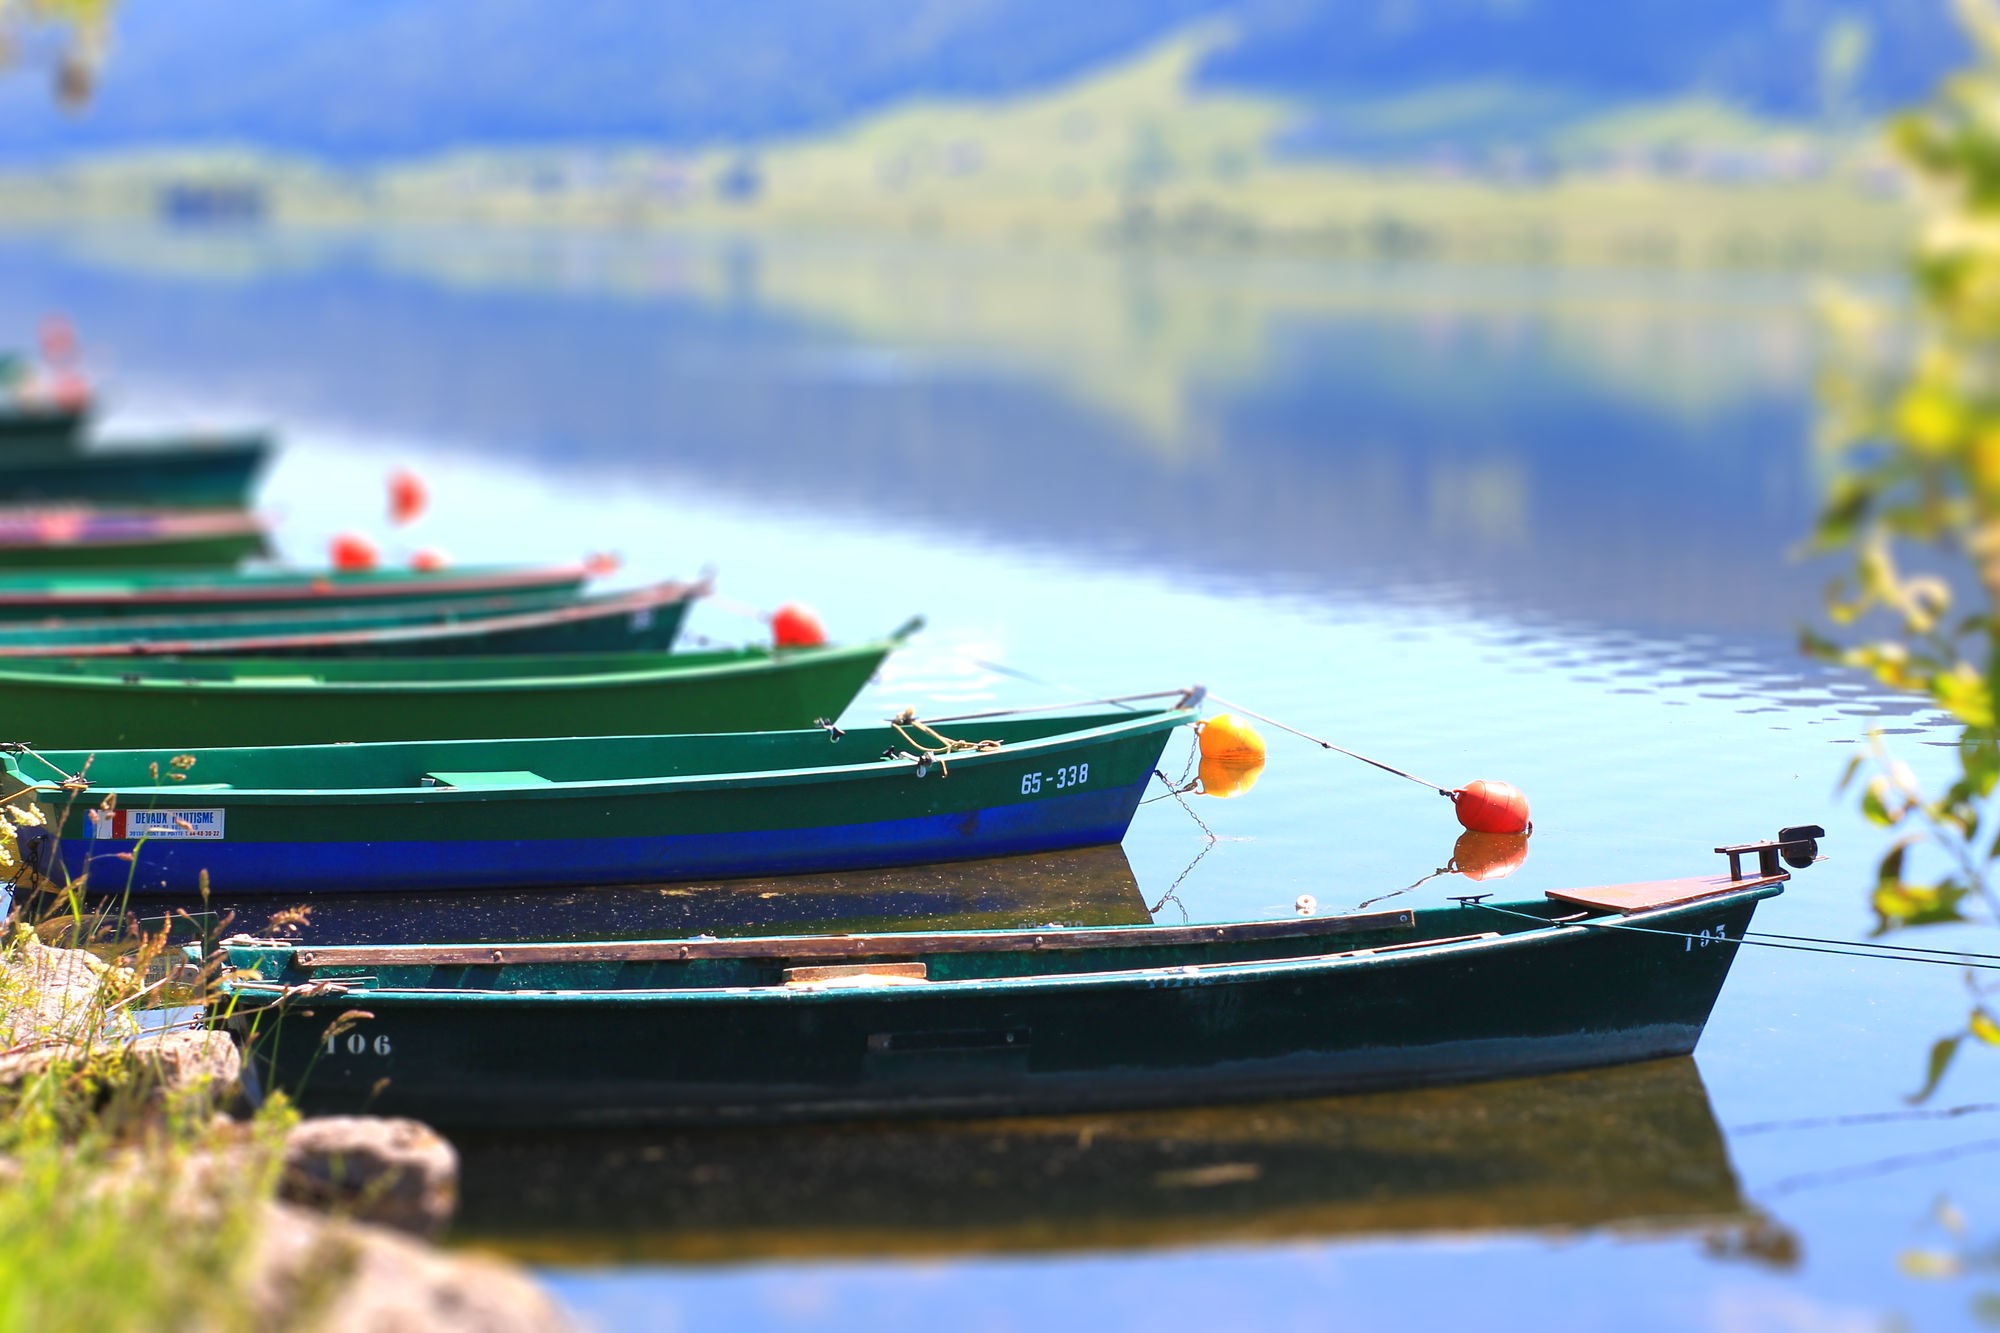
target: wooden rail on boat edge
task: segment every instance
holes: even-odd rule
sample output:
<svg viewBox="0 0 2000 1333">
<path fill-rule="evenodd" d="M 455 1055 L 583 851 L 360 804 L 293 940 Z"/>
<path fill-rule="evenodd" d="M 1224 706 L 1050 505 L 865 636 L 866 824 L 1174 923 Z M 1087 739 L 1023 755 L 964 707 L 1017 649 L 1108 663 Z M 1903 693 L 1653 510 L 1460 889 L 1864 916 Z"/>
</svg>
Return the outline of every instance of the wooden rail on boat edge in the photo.
<svg viewBox="0 0 2000 1333">
<path fill-rule="evenodd" d="M 875 934 L 776 936 L 671 940 L 469 945 L 363 945 L 296 948 L 292 960 L 302 968 L 355 966 L 520 964 L 546 962 L 633 962 L 728 958 L 828 957 L 985 952 L 1025 952 L 1263 940 L 1415 928 L 1414 912 L 1400 910 L 1347 916 L 1247 922 L 1218 925 L 1052 928 L 999 932 L 891 932 Z M 224 941 L 249 946 L 282 946 L 282 941 L 246 940 Z"/>
</svg>

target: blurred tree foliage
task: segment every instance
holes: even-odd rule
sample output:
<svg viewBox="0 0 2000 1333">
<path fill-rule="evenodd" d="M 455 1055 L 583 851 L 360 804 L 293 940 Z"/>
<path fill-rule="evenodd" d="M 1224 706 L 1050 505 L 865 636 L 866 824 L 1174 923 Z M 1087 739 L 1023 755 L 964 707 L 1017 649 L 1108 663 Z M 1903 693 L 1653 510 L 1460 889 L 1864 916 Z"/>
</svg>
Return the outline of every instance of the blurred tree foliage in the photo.
<svg viewBox="0 0 2000 1333">
<path fill-rule="evenodd" d="M 1850 573 L 1829 589 L 1828 610 L 1835 625 L 1852 628 L 1859 640 L 1840 643 L 1809 634 L 1807 647 L 1823 657 L 1867 670 L 1890 687 L 1925 697 L 1961 724 L 1955 776 L 1942 792 L 1931 791 L 1874 739 L 1872 749 L 1849 765 L 1844 786 L 1869 769 L 1859 800 L 1866 818 L 1898 834 L 1879 864 L 1872 896 L 1877 932 L 1978 919 L 2000 922 L 1994 867 L 2000 852 L 1991 814 L 2000 761 L 1995 702 L 2000 696 L 2000 0 L 1957 0 L 1976 54 L 1973 65 L 1947 78 L 1927 103 L 1893 120 L 1888 134 L 1923 204 L 1923 224 L 1914 246 L 1907 301 L 1893 303 L 1834 292 L 1826 301 L 1832 346 L 1821 384 L 1822 440 L 1836 467 L 1814 545 L 1851 558 Z M 1972 1008 L 1965 1029 L 1935 1043 L 1919 1100 L 1931 1094 L 1966 1041 L 2000 1047 L 2000 991 L 1967 971 Z"/>
<path fill-rule="evenodd" d="M 53 67 L 55 96 L 67 106 L 78 107 L 88 103 L 94 91 L 110 15 L 117 0 L 0 0 L 0 73 L 43 62 L 44 57 Z"/>
</svg>

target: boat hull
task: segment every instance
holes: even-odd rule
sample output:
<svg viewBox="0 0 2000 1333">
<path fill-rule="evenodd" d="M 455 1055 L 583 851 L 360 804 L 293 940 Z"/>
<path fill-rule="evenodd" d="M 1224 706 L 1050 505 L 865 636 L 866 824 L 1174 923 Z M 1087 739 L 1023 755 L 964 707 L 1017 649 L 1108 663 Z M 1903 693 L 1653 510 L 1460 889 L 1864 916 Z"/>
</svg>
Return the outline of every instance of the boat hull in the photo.
<svg viewBox="0 0 2000 1333">
<path fill-rule="evenodd" d="M 17 461 L 43 453 L 75 450 L 88 414 L 88 408 L 47 405 L 26 405 L 17 403 L 0 409 L 0 453 L 8 454 L 10 468 Z"/>
<path fill-rule="evenodd" d="M 1643 914 L 1633 921 L 1670 934 L 1558 925 L 1396 953 L 1285 958 L 1208 967 L 1197 949 L 1186 967 L 839 988 L 721 987 L 693 992 L 479 990 L 481 967 L 442 968 L 427 990 L 361 988 L 234 1020 L 267 1087 L 287 1089 L 310 1111 L 406 1114 L 444 1125 L 710 1123 L 918 1114 L 1037 1113 L 1221 1102 L 1461 1082 L 1641 1061 L 1693 1050 L 1764 887 Z M 1466 907 L 1423 916 L 1461 916 L 1467 930 L 1492 929 L 1497 915 Z"/>
<path fill-rule="evenodd" d="M 256 480 L 272 449 L 268 440 L 259 435 L 148 446 L 22 451 L 29 456 L 10 457 L 6 469 L 0 469 L 0 503 L 81 503 L 183 508 L 242 508 L 249 504 Z"/>
<path fill-rule="evenodd" d="M 37 797 L 61 836 L 62 869 L 97 893 L 183 896 L 208 886 L 232 894 L 450 890 L 605 885 L 878 868 L 1102 845 L 1122 840 L 1170 733 L 1192 715 L 1169 711 L 1147 719 L 960 758 L 921 777 L 910 762 L 883 762 L 881 736 L 858 735 L 837 751 L 816 731 L 800 739 L 820 755 L 847 761 L 821 770 L 518 786 L 295 793 L 222 790 L 152 798 L 121 790 L 116 813 L 69 808 L 68 793 L 44 791 Z M 484 747 L 407 747 L 428 757 L 410 765 L 447 767 L 465 752 L 528 770 L 544 752 L 579 748 L 567 741 Z M 192 836 L 106 837 L 95 834 L 133 832 L 131 810 L 147 807 L 153 824 L 180 811 Z M 740 745 L 763 755 L 762 738 L 690 737 L 688 747 Z M 639 738 L 618 744 L 629 752 L 654 747 L 664 768 L 678 746 Z M 210 756 L 188 767 L 197 779 L 227 760 Z M 324 760 L 327 782 L 342 755 Z M 1058 788 L 1057 779 L 1088 775 Z"/>
<path fill-rule="evenodd" d="M 181 667 L 215 664 L 217 670 L 262 668 L 262 675 L 180 680 L 141 674 L 160 665 L 136 664 L 128 676 L 71 677 L 0 667 L 0 685 L 18 738 L 41 748 L 175 750 L 202 745 L 260 747 L 356 742 L 503 738 L 524 733 L 572 737 L 794 729 L 843 712 L 895 645 L 887 642 L 866 646 L 740 654 L 740 664 L 677 669 L 674 654 L 652 655 L 668 665 L 535 680 L 546 664 L 510 665 L 511 675 L 491 676 L 497 658 L 398 658 L 368 680 L 326 683 L 324 676 L 346 662 L 300 659 L 297 675 L 288 671 L 294 660 L 204 659 Z M 466 679 L 447 679 L 445 673 L 464 667 Z M 483 665 L 487 679 L 469 674 Z"/>
<path fill-rule="evenodd" d="M 673 646 L 693 598 L 706 592 L 705 586 L 677 586 L 641 596 L 627 594 L 576 601 L 563 594 L 441 606 L 385 607 L 340 613 L 274 615 L 262 621 L 242 616 L 185 617 L 165 621 L 131 618 L 17 627 L 0 623 L 0 659 L 31 657 L 165 657 L 256 656 L 264 658 L 583 654 L 667 651 Z"/>
<path fill-rule="evenodd" d="M 152 571 L 93 574 L 83 577 L 66 574 L 0 574 L 0 623 L 59 622 L 63 619 L 297 612 L 396 607 L 405 609 L 483 599 L 527 598 L 536 604 L 577 593 L 591 573 L 585 566 L 477 567 L 428 573 L 397 571 L 289 574 L 176 574 Z"/>
</svg>

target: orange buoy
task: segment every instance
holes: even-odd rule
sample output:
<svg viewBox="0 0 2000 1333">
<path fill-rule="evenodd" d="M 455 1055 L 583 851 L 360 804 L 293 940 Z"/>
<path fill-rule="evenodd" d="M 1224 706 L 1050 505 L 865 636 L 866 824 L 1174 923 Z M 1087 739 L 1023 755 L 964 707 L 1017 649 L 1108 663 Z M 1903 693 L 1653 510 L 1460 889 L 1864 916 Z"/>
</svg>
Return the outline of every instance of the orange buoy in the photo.
<svg viewBox="0 0 2000 1333">
<path fill-rule="evenodd" d="M 379 554 L 374 544 L 365 537 L 351 533 L 342 533 L 333 538 L 330 544 L 330 560 L 334 569 L 345 572 L 356 572 L 374 569 L 379 563 Z"/>
<path fill-rule="evenodd" d="M 599 552 L 590 554 L 584 562 L 585 571 L 592 577 L 605 577 L 617 571 L 622 563 L 617 553 Z"/>
<path fill-rule="evenodd" d="M 433 572 L 445 568 L 447 562 L 441 553 L 430 549 L 423 549 L 414 553 L 410 560 L 410 566 L 414 571 Z"/>
<path fill-rule="evenodd" d="M 1265 759 L 1266 749 L 1263 737 L 1247 723 L 1226 712 L 1204 720 L 1197 727 L 1198 747 L 1203 760 L 1232 760 L 1240 762 L 1255 761 L 1260 767 Z"/>
<path fill-rule="evenodd" d="M 1524 834 L 1531 830 L 1529 805 L 1526 796 L 1508 783 L 1490 780 L 1477 780 L 1451 793 L 1459 821 L 1468 831 L 1493 834 Z"/>
<path fill-rule="evenodd" d="M 79 343 L 74 327 L 66 316 L 57 311 L 43 317 L 39 331 L 39 339 L 43 358 L 53 366 L 67 367 L 73 364 L 79 353 Z"/>
<path fill-rule="evenodd" d="M 1263 755 L 1250 758 L 1225 757 L 1221 758 L 1202 757 L 1199 766 L 1200 794 L 1224 799 L 1236 797 L 1247 793 L 1255 786 L 1265 767 Z"/>
<path fill-rule="evenodd" d="M 1525 833 L 1507 834 L 1467 831 L 1459 836 L 1454 847 L 1451 869 L 1478 883 L 1505 878 L 1521 867 L 1528 857 L 1529 839 Z"/>
<path fill-rule="evenodd" d="M 811 609 L 801 604 L 793 603 L 781 607 L 770 616 L 774 645 L 781 648 L 818 646 L 827 643 L 826 633 L 821 621 Z"/>
<path fill-rule="evenodd" d="M 400 468 L 390 474 L 388 481 L 389 516 L 392 523 L 399 526 L 412 522 L 424 512 L 428 504 L 428 489 L 421 477 L 413 471 L 406 468 Z"/>
</svg>

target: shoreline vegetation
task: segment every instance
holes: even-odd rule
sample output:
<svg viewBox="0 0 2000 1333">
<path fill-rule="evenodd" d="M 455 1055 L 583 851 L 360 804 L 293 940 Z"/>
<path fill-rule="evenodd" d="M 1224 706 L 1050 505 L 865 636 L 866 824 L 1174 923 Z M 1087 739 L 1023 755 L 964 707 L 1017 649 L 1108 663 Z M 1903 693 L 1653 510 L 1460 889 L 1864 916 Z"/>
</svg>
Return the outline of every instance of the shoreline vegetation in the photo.
<svg viewBox="0 0 2000 1333">
<path fill-rule="evenodd" d="M 1038 94 L 1001 100 L 914 102 L 809 138 L 693 150 L 597 143 L 467 149 L 379 164 L 338 164 L 227 145 L 110 153 L 0 171 L 0 227 L 33 227 L 82 221 L 333 230 L 398 226 L 558 228 L 590 231 L 854 234 L 964 241 L 1004 247 L 1102 247 L 1349 258 L 1680 267 L 1875 268 L 1904 253 L 1913 220 L 1902 179 L 1883 146 L 1860 131 L 1765 122 L 1701 98 L 1623 108 L 1518 139 L 1476 137 L 1525 95 L 1502 88 L 1447 89 L 1382 105 L 1330 108 L 1202 88 L 1197 66 L 1229 34 L 1213 26 L 1191 29 L 1131 59 Z M 1296 145 L 1327 119 L 1421 142 L 1428 126 L 1466 146 L 1393 156 L 1318 157 Z"/>
<path fill-rule="evenodd" d="M 248 1106 L 238 1053 L 229 1034 L 198 1028 L 152 1027 L 144 1019 L 173 1000 L 198 999 L 164 933 L 148 934 L 136 923 L 86 916 L 72 906 L 32 926 L 14 909 L 0 945 L 0 1329 L 262 1329 L 561 1330 L 571 1323 L 525 1274 L 495 1259 L 438 1250 L 427 1243 L 444 1229 L 456 1204 L 457 1155 L 440 1136 L 413 1122 L 364 1117 L 300 1118 L 280 1094 Z M 0 819 L 0 859 L 12 861 L 12 826 Z"/>
</svg>

